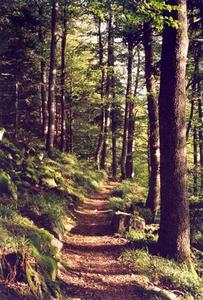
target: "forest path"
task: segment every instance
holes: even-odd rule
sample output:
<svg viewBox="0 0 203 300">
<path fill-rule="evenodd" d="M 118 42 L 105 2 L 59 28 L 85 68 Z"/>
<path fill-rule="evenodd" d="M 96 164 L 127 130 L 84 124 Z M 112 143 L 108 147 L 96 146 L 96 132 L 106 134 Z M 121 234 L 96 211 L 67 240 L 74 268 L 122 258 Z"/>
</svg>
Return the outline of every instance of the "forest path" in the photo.
<svg viewBox="0 0 203 300">
<path fill-rule="evenodd" d="M 110 217 L 108 209 L 108 199 L 116 185 L 113 181 L 105 185 L 101 191 L 95 194 L 79 207 L 76 213 L 78 222 L 76 227 L 64 238 L 63 259 L 67 264 L 66 271 L 60 271 L 60 278 L 66 284 L 69 296 L 66 299 L 85 300 L 123 300 L 156 299 L 149 296 L 148 291 L 140 285 L 141 276 L 133 274 L 125 264 L 119 258 L 123 249 L 127 244 L 127 240 L 113 236 Z"/>
</svg>

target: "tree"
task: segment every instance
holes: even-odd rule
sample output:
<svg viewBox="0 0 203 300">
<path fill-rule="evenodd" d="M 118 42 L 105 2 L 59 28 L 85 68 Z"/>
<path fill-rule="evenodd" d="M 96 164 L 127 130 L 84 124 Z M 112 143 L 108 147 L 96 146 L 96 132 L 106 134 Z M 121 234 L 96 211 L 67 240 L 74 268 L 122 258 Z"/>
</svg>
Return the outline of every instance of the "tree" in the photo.
<svg viewBox="0 0 203 300">
<path fill-rule="evenodd" d="M 57 35 L 57 21 L 58 5 L 58 1 L 54 0 L 52 6 L 51 30 L 51 48 L 50 61 L 49 80 L 48 101 L 48 111 L 49 115 L 48 124 L 48 129 L 46 145 L 46 149 L 50 155 L 54 146 L 55 126 L 55 99 L 56 77 L 56 57 Z"/>
<path fill-rule="evenodd" d="M 61 151 L 64 151 L 65 149 L 65 137 L 66 123 L 65 104 L 66 101 L 64 100 L 66 99 L 65 94 L 65 87 L 66 63 L 66 51 L 67 31 L 67 6 L 68 5 L 64 4 L 63 11 L 63 26 L 62 30 L 61 47 L 61 96 L 60 94 L 61 100 L 61 138 L 60 145 Z"/>
<path fill-rule="evenodd" d="M 161 65 L 160 91 L 159 98 L 160 132 L 160 154 L 161 198 L 161 213 L 159 237 L 158 241 L 160 251 L 163 256 L 171 257 L 181 261 L 186 262 L 190 260 L 190 237 L 189 212 L 187 194 L 187 174 L 186 151 L 186 123 L 185 119 L 186 97 L 185 85 L 186 59 L 188 46 L 187 25 L 187 15 L 186 0 L 169 0 L 166 4 L 173 5 L 179 5 L 178 9 L 167 13 L 179 22 L 178 28 L 175 26 L 164 25 L 163 34 L 162 56 Z"/>
<path fill-rule="evenodd" d="M 156 97 L 155 83 L 154 74 L 154 60 L 153 55 L 152 26 L 149 21 L 144 23 L 144 29 L 143 40 L 145 55 L 145 73 L 147 93 L 148 110 L 149 128 L 149 155 L 150 165 L 149 184 L 149 188 L 148 195 L 146 203 L 146 207 L 150 208 L 155 216 L 160 204 L 160 161 L 159 142 L 158 105 Z"/>
</svg>

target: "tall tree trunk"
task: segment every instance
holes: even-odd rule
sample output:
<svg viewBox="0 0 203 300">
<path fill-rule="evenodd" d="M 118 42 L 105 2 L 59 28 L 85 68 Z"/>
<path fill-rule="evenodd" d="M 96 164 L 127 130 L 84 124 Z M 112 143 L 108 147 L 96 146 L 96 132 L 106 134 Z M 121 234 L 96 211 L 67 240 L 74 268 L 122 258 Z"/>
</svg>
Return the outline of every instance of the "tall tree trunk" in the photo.
<svg viewBox="0 0 203 300">
<path fill-rule="evenodd" d="M 55 113 L 56 115 L 55 108 L 55 102 L 56 104 L 55 98 L 56 76 L 56 58 L 57 36 L 57 24 L 58 6 L 58 2 L 59 1 L 55 0 L 53 2 L 52 8 L 51 29 L 51 48 L 50 61 L 49 80 L 48 101 L 48 111 L 49 115 L 48 122 L 48 129 L 46 145 L 46 150 L 47 150 L 50 155 L 54 146 L 55 126 Z"/>
<path fill-rule="evenodd" d="M 95 155 L 95 158 L 97 165 L 99 171 L 101 164 L 100 159 L 101 161 L 101 155 L 103 146 L 104 138 L 105 119 L 106 119 L 105 115 L 104 96 L 104 86 L 105 74 L 103 58 L 104 54 L 103 53 L 104 49 L 103 48 L 102 35 L 101 26 L 102 28 L 102 23 L 100 17 L 99 20 L 98 28 L 99 48 L 99 64 L 101 72 L 100 88 L 100 92 L 101 98 L 102 108 L 101 121 L 99 139 L 98 137 L 98 142 Z"/>
<path fill-rule="evenodd" d="M 171 13 L 173 17 L 179 21 L 180 25 L 178 29 L 169 27 L 166 23 L 163 32 L 162 59 L 161 68 L 160 89 L 159 102 L 160 124 L 160 145 L 161 161 L 160 165 L 161 185 L 161 212 L 159 236 L 159 241 L 160 253 L 164 256 L 171 257 L 181 261 L 190 261 L 190 236 L 189 213 L 189 208 L 187 196 L 187 173 L 186 150 L 186 122 L 185 118 L 186 100 L 185 82 L 186 64 L 186 59 L 188 46 L 187 25 L 187 17 L 186 0 L 168 0 L 166 4 L 174 5 L 178 5 L 179 9 L 175 12 Z"/>
<path fill-rule="evenodd" d="M 189 119 L 186 132 L 186 140 L 188 141 L 190 131 L 192 123 L 193 116 L 194 112 L 194 101 L 193 96 L 194 98 L 194 93 L 192 93 L 191 106 Z"/>
<path fill-rule="evenodd" d="M 106 170 L 107 168 L 107 159 L 108 147 L 109 143 L 108 136 L 110 124 L 110 113 L 111 109 L 109 104 L 107 104 L 105 108 L 105 116 L 104 131 L 104 135 L 103 146 L 101 154 L 101 166 L 100 164 L 101 169 Z"/>
<path fill-rule="evenodd" d="M 40 73 L 41 81 L 41 89 L 40 87 L 41 98 L 42 118 L 42 136 L 45 140 L 48 130 L 48 120 L 47 101 L 47 85 L 46 66 L 45 59 L 43 56 L 44 54 L 43 47 L 41 51 L 40 69 L 41 75 Z M 45 37 L 45 35 L 42 28 L 42 24 L 40 24 L 39 29 L 39 41 L 41 45 L 41 48 L 44 43 Z M 43 8 L 42 6 L 39 6 L 39 15 L 42 19 L 44 13 Z"/>
<path fill-rule="evenodd" d="M 132 41 L 129 38 L 128 45 L 128 61 L 127 74 L 128 72 L 127 79 L 126 99 L 125 106 L 124 126 L 123 133 L 122 149 L 121 158 L 121 175 L 122 179 L 125 179 L 126 177 L 126 163 L 127 159 L 128 141 L 128 137 L 129 119 L 130 103 L 132 100 L 132 76 L 133 56 L 133 50 L 134 46 Z"/>
<path fill-rule="evenodd" d="M 73 124 L 72 107 L 72 83 L 71 85 L 68 97 L 68 106 L 67 123 L 67 149 L 68 153 L 72 153 L 73 151 Z"/>
<path fill-rule="evenodd" d="M 19 124 L 19 82 L 16 78 L 15 89 L 15 138 L 17 141 L 18 136 Z"/>
<path fill-rule="evenodd" d="M 159 137 L 159 132 L 158 105 L 156 97 L 155 85 L 154 72 L 153 44 L 152 35 L 152 30 L 151 23 L 147 22 L 144 25 L 144 33 L 143 40 L 145 55 L 145 73 L 147 93 L 148 110 L 149 130 L 149 142 L 148 140 L 149 147 L 150 167 L 149 184 L 149 188 L 148 195 L 146 203 L 146 207 L 150 208 L 154 215 L 155 216 L 158 209 L 160 205 L 160 160 Z"/>
<path fill-rule="evenodd" d="M 115 94 L 114 92 L 113 98 L 114 100 L 112 104 L 111 119 L 112 138 L 112 177 L 115 179 L 117 175 L 117 107 L 115 101 Z"/>
<path fill-rule="evenodd" d="M 197 195 L 198 191 L 198 152 L 197 150 L 198 146 L 197 148 L 198 143 L 197 136 L 197 130 L 196 125 L 193 130 L 193 151 L 194 167 L 194 172 L 193 176 L 194 182 L 193 191 L 195 196 Z"/>
<path fill-rule="evenodd" d="M 62 39 L 61 42 L 61 123 L 61 136 L 60 147 L 62 152 L 65 151 L 65 132 L 66 128 L 65 111 L 65 84 L 66 66 L 66 62 L 65 58 L 66 50 L 67 30 L 67 15 L 66 10 L 67 8 L 65 4 L 64 6 L 63 25 Z"/>
<path fill-rule="evenodd" d="M 203 190 L 203 109 L 202 100 L 200 99 L 198 99 L 198 103 L 199 119 L 199 145 L 200 161 L 200 186 L 202 192 Z"/>
<path fill-rule="evenodd" d="M 134 176 L 134 163 L 133 159 L 134 149 L 134 144 L 135 124 L 135 99 L 137 95 L 138 84 L 139 80 L 140 70 L 140 54 L 138 49 L 137 54 L 137 72 L 135 82 L 134 96 L 135 97 L 131 98 L 129 105 L 129 112 L 128 131 L 127 148 L 126 167 L 126 178 L 128 178 L 132 179 Z"/>
<path fill-rule="evenodd" d="M 103 144 L 101 163 L 101 167 L 102 169 L 106 169 L 107 168 L 106 159 L 107 161 L 108 148 L 109 142 L 108 137 L 110 125 L 111 105 L 113 101 L 113 97 L 114 91 L 113 92 L 114 86 L 114 49 L 113 24 L 113 15 L 111 6 L 109 7 L 108 28 L 108 52 L 107 57 L 108 55 L 107 62 L 107 70 L 106 87 L 105 96 L 106 100 L 105 117 L 104 139 Z"/>
</svg>

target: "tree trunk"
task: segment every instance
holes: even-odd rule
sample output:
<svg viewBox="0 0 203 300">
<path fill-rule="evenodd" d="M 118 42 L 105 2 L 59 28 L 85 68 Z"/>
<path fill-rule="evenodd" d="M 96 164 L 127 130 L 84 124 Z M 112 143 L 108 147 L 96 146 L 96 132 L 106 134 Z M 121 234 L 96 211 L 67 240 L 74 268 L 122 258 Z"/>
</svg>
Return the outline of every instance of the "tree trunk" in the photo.
<svg viewBox="0 0 203 300">
<path fill-rule="evenodd" d="M 60 147 L 62 152 L 65 151 L 65 132 L 66 128 L 65 111 L 65 84 L 66 64 L 65 56 L 66 52 L 67 28 L 67 21 L 66 10 L 67 8 L 65 4 L 64 8 L 63 25 L 63 30 L 61 44 L 61 123 L 61 136 Z"/>
<path fill-rule="evenodd" d="M 104 137 L 101 162 L 101 168 L 105 170 L 107 168 L 106 159 L 107 161 L 108 147 L 109 143 L 108 138 L 110 124 L 111 104 L 113 101 L 112 97 L 113 99 L 114 90 L 113 92 L 114 86 L 114 49 L 113 24 L 113 16 L 111 6 L 109 7 L 108 28 L 108 52 L 107 57 L 108 55 L 107 62 L 107 72 L 106 85 L 105 96 L 106 100 L 105 119 Z M 112 101 L 109 100 L 111 99 Z"/>
<path fill-rule="evenodd" d="M 200 182 L 201 191 L 203 191 L 203 111 L 202 100 L 200 99 L 198 99 L 198 103 L 199 119 L 199 144 L 200 160 L 200 176 L 201 184 Z"/>
<path fill-rule="evenodd" d="M 49 80 L 48 101 L 48 111 L 49 115 L 48 122 L 48 129 L 46 145 L 46 150 L 47 150 L 50 155 L 54 146 L 55 126 L 55 113 L 56 115 L 55 108 L 55 102 L 56 104 L 55 97 L 56 75 L 56 57 L 57 35 L 57 22 L 58 6 L 58 2 L 59 1 L 55 0 L 53 2 L 52 10 L 51 27 L 51 48 L 50 61 Z"/>
<path fill-rule="evenodd" d="M 111 118 L 112 136 L 112 177 L 115 179 L 117 175 L 117 119 L 116 121 L 117 113 L 117 108 L 115 102 L 115 101 L 112 104 Z M 115 99 L 115 95 L 112 97 Z"/>
<path fill-rule="evenodd" d="M 41 89 L 40 87 L 41 98 L 42 118 L 42 136 L 45 140 L 48 130 L 48 120 L 47 101 L 47 84 L 46 67 L 45 58 L 43 57 L 44 53 L 43 49 L 42 48 L 41 53 L 40 69 L 41 75 L 40 74 L 41 80 Z M 40 24 L 39 29 L 39 41 L 41 45 L 41 48 L 44 43 L 45 37 L 45 35 L 42 28 L 42 24 Z M 42 19 L 43 15 L 43 8 L 41 5 L 39 8 L 39 15 Z"/>
<path fill-rule="evenodd" d="M 160 124 L 160 144 L 161 162 L 160 166 L 161 184 L 161 214 L 159 236 L 159 241 L 160 253 L 164 256 L 174 258 L 180 261 L 190 261 L 190 238 L 189 211 L 187 195 L 187 173 L 186 150 L 186 122 L 185 118 L 186 100 L 185 82 L 186 72 L 186 59 L 188 46 L 187 25 L 187 17 L 186 0 L 169 0 L 166 4 L 178 5 L 179 9 L 175 12 L 171 13 L 173 17 L 179 21 L 180 25 L 178 29 L 169 27 L 166 23 L 163 32 L 162 59 L 161 68 L 160 89 L 159 102 Z"/>
<path fill-rule="evenodd" d="M 16 141 L 18 137 L 19 121 L 19 83 L 17 79 L 16 78 L 15 91 L 15 137 Z"/>
<path fill-rule="evenodd" d="M 192 123 L 193 116 L 194 112 L 194 101 L 195 100 L 191 99 L 191 107 L 189 119 L 186 132 L 186 140 L 188 141 L 190 131 Z M 192 97 L 193 99 L 194 95 L 192 92 Z"/>
<path fill-rule="evenodd" d="M 126 166 L 126 178 L 128 178 L 132 179 L 134 176 L 134 164 L 133 160 L 134 148 L 134 144 L 135 124 L 135 99 L 137 95 L 138 84 L 139 80 L 140 70 L 140 54 L 138 49 L 137 53 L 138 57 L 137 62 L 137 72 L 136 76 L 134 94 L 134 98 L 131 98 L 129 105 L 129 112 L 128 131 L 127 149 Z"/>
<path fill-rule="evenodd" d="M 133 43 L 130 39 L 128 42 L 128 61 L 127 74 L 128 72 L 127 79 L 126 99 L 125 106 L 124 126 L 123 133 L 122 149 L 121 158 L 121 175 L 122 179 L 125 179 L 126 177 L 126 163 L 127 159 L 128 141 L 128 137 L 129 119 L 130 103 L 132 100 L 132 76 L 133 56 Z"/>
<path fill-rule="evenodd" d="M 101 169 L 106 170 L 107 168 L 107 156 L 109 141 L 108 142 L 108 137 L 110 122 L 110 106 L 108 103 L 105 108 L 105 116 L 104 131 L 103 146 L 101 154 L 101 166 L 100 164 Z"/>
<path fill-rule="evenodd" d="M 197 138 L 197 129 L 198 128 L 194 127 L 193 132 L 193 150 L 194 166 L 194 172 L 193 176 L 194 182 L 193 191 L 195 196 L 197 195 L 198 191 L 198 156 L 197 147 L 198 143 Z"/>
<path fill-rule="evenodd" d="M 101 162 L 100 163 L 101 158 L 101 154 L 103 146 L 104 138 L 105 119 L 106 119 L 105 115 L 104 98 L 104 87 L 105 73 L 103 59 L 103 47 L 102 36 L 101 27 L 102 25 L 100 17 L 99 20 L 98 28 L 99 46 L 99 64 L 101 72 L 100 94 L 101 96 L 102 110 L 101 119 L 100 132 L 98 140 L 97 149 L 96 148 L 95 159 L 97 164 L 98 170 L 100 170 Z"/>
<path fill-rule="evenodd" d="M 149 130 L 149 142 L 148 140 L 149 147 L 150 167 L 149 184 L 149 188 L 148 195 L 146 203 L 146 207 L 150 208 L 154 215 L 155 216 L 158 209 L 160 205 L 160 156 L 159 141 L 158 106 L 156 96 L 154 74 L 154 65 L 153 50 L 152 29 L 151 24 L 147 21 L 144 25 L 144 33 L 143 40 L 145 55 L 145 73 L 147 93 L 148 110 Z"/>
<path fill-rule="evenodd" d="M 67 151 L 68 153 L 72 153 L 73 151 L 73 124 L 72 107 L 72 87 L 71 85 L 68 97 L 68 108 L 67 125 Z"/>
</svg>

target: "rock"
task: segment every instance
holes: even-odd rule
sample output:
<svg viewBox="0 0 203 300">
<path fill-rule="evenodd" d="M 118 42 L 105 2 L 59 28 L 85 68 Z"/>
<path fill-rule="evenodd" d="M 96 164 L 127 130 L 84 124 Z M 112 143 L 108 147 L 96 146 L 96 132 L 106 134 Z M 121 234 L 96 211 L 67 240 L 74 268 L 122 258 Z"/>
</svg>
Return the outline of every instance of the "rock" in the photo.
<svg viewBox="0 0 203 300">
<path fill-rule="evenodd" d="M 132 230 L 130 229 L 135 229 L 144 230 L 146 225 L 145 222 L 145 220 L 141 217 L 138 215 L 132 215 L 130 220 L 129 229 Z"/>
<path fill-rule="evenodd" d="M 57 250 L 58 255 L 61 251 L 63 246 L 63 243 L 57 239 L 53 237 L 51 241 L 51 246 L 57 249 Z"/>
<path fill-rule="evenodd" d="M 50 188 L 56 188 L 57 186 L 57 184 L 54 178 L 50 178 L 46 177 L 44 178 L 42 178 L 41 181 L 42 185 L 46 186 Z"/>
<path fill-rule="evenodd" d="M 119 211 L 118 211 L 113 215 L 112 222 L 113 232 L 116 233 L 123 234 L 127 231 L 129 230 L 130 222 L 132 216 L 131 214 Z"/>
</svg>

